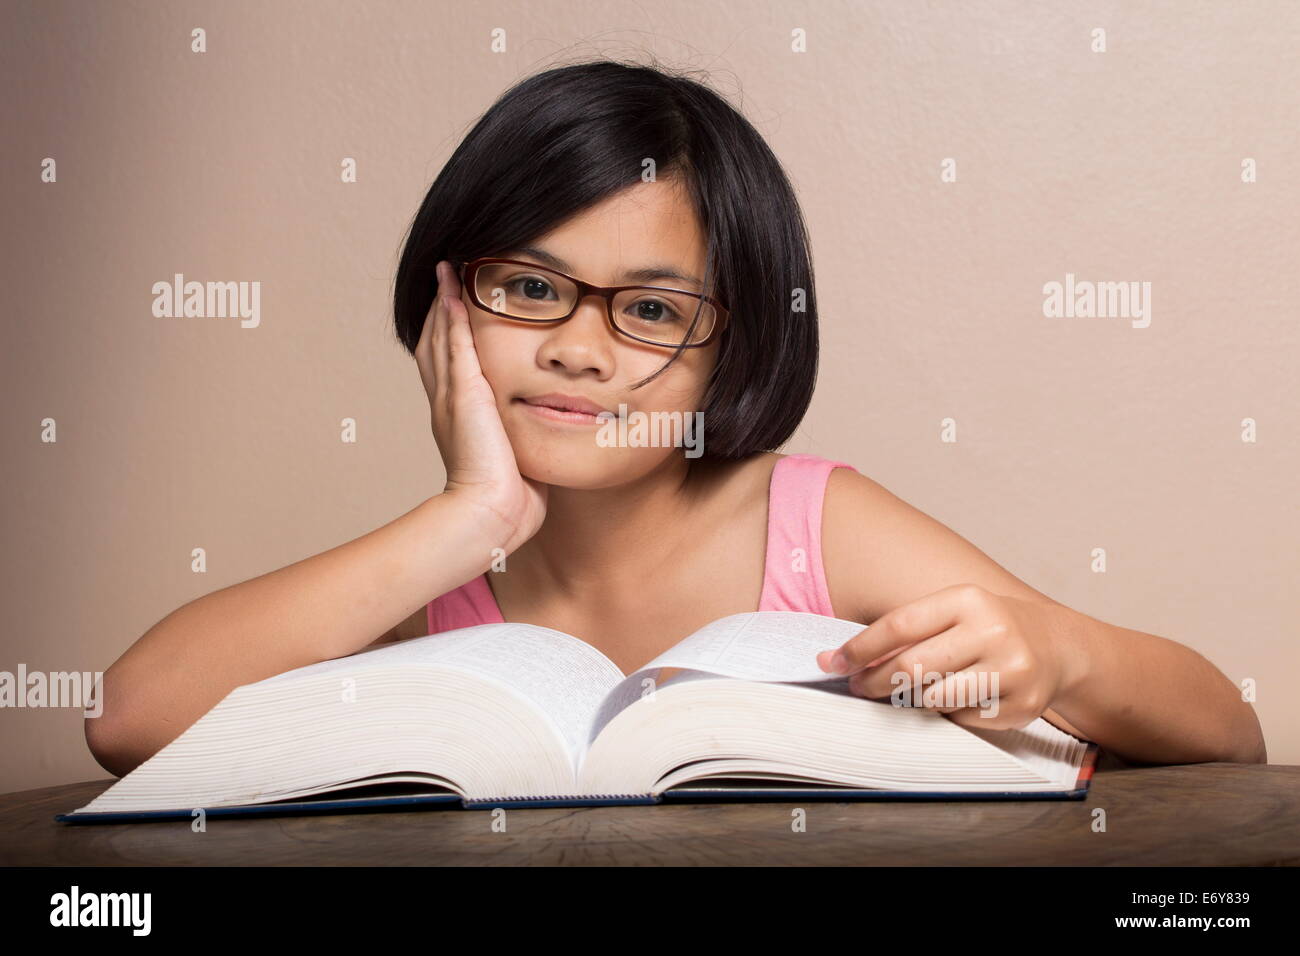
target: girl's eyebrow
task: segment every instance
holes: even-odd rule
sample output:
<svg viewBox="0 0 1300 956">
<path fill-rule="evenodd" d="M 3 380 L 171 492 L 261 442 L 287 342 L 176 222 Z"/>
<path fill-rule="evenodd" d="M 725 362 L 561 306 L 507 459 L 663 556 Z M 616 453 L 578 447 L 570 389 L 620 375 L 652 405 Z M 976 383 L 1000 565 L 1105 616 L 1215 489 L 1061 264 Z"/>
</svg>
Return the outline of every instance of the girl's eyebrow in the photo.
<svg viewBox="0 0 1300 956">
<path fill-rule="evenodd" d="M 646 282 L 658 279 L 670 279 L 702 287 L 700 280 L 669 265 L 653 265 L 626 271 L 623 276 L 623 280 L 632 283 Z M 566 261 L 538 247 L 532 246 L 520 246 L 501 254 L 504 259 L 519 255 L 526 255 L 540 260 L 545 264 L 559 271 L 572 275 L 575 271 Z"/>
</svg>

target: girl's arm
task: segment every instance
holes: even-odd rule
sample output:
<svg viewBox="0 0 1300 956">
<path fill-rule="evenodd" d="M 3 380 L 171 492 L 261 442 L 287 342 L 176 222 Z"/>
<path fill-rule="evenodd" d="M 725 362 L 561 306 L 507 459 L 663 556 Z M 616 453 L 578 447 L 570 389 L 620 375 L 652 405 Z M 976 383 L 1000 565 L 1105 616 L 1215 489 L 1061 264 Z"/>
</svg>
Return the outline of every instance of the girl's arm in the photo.
<svg viewBox="0 0 1300 956">
<path fill-rule="evenodd" d="M 497 549 L 508 555 L 536 532 L 545 517 L 546 486 L 521 477 L 490 386 L 478 361 L 472 331 L 456 274 L 445 261 L 437 263 L 438 286 L 413 354 L 430 403 L 432 431 L 447 470 L 445 490 L 399 518 L 355 540 L 276 571 L 207 595 L 174 611 L 143 635 L 103 676 L 101 716 L 86 718 L 86 741 L 101 766 L 115 774 L 125 774 L 170 742 L 236 687 L 323 660 L 347 656 L 375 642 L 385 630 L 408 620 L 423 604 L 487 571 Z"/>
<path fill-rule="evenodd" d="M 393 521 L 357 539 L 275 571 L 203 596 L 170 613 L 139 638 L 102 676 L 102 715 L 85 719 L 86 740 L 97 761 L 109 772 L 122 776 L 162 748 L 238 686 L 316 662 L 351 655 L 375 641 L 376 637 L 436 596 L 457 587 L 491 567 L 493 546 L 505 545 L 514 532 L 492 512 L 446 492 L 433 497 Z"/>
<path fill-rule="evenodd" d="M 1126 761 L 1156 763 L 1267 762 L 1262 732 L 1253 708 L 1223 673 L 1195 650 L 1159 636 L 1107 624 L 1058 603 L 1025 584 L 955 532 L 911 506 L 865 476 L 846 469 L 834 469 L 828 480 L 823 517 L 823 553 L 828 586 L 837 617 L 869 624 L 882 621 L 876 640 L 858 642 L 866 659 L 878 656 L 870 651 L 883 641 L 900 660 L 932 658 L 941 650 L 957 656 L 980 642 L 970 627 L 959 640 L 954 627 L 947 638 L 931 637 L 931 650 L 908 653 L 896 611 L 908 606 L 910 627 L 961 606 L 969 619 L 986 621 L 985 633 L 1005 633 L 1020 655 L 1052 675 L 1040 715 L 1070 733 L 1094 741 Z M 883 666 L 864 672 L 868 686 L 889 693 Z M 982 601 L 977 593 L 957 597 L 950 589 L 956 584 L 974 584 L 996 598 Z M 941 624 L 923 633 L 942 634 Z M 869 663 L 858 659 L 855 670 Z"/>
</svg>

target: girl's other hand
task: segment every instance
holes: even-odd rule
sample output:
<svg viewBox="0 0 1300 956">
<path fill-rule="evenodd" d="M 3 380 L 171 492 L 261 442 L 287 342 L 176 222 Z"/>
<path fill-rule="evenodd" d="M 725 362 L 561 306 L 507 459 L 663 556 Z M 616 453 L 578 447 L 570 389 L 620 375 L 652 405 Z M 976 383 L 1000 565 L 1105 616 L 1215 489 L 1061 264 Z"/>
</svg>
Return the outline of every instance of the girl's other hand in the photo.
<svg viewBox="0 0 1300 956">
<path fill-rule="evenodd" d="M 438 287 L 414 354 L 430 402 L 432 431 L 448 475 L 444 494 L 465 501 L 500 526 L 495 529 L 500 545 L 508 554 L 537 532 L 545 516 L 548 486 L 521 476 L 490 385 L 482 373 L 458 277 L 450 264 L 442 260 L 437 265 Z"/>
<path fill-rule="evenodd" d="M 898 691 L 907 691 L 901 699 L 950 715 L 954 723 L 984 729 L 1022 728 L 1051 708 L 1056 708 L 1087 672 L 1087 661 L 1070 636 L 1072 611 L 1060 604 L 1028 601 L 992 593 L 972 583 L 947 587 L 890 611 L 836 650 L 819 652 L 818 661 L 825 671 L 850 675 L 849 690 L 856 695 L 879 700 L 889 699 Z M 933 673 L 942 678 L 921 688 L 914 686 L 918 676 L 922 682 Z M 842 666 L 837 666 L 836 655 L 843 655 Z"/>
</svg>

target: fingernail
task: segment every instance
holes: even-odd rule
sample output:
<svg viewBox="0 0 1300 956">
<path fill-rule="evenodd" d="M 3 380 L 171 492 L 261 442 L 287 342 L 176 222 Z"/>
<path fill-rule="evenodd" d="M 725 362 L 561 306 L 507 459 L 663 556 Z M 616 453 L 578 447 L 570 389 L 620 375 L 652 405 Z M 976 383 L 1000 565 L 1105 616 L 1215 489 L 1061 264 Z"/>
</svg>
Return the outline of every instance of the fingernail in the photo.
<svg viewBox="0 0 1300 956">
<path fill-rule="evenodd" d="M 833 671 L 834 667 L 834 661 L 835 649 L 828 649 L 818 653 L 819 666 L 828 673 Z M 827 660 L 825 664 L 820 663 L 822 655 L 827 655 Z"/>
<path fill-rule="evenodd" d="M 836 650 L 831 657 L 829 663 L 829 671 L 833 673 L 842 674 L 848 670 L 848 662 L 846 657 L 842 651 Z"/>
</svg>

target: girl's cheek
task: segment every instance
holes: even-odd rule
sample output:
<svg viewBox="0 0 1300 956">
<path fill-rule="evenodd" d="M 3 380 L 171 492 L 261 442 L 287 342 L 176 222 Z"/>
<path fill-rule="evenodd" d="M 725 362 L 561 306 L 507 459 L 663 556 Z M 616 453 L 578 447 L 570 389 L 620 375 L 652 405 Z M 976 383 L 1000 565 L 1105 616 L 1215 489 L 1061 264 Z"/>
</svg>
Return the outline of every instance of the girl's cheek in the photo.
<svg viewBox="0 0 1300 956">
<path fill-rule="evenodd" d="M 518 351 L 518 338 L 500 334 L 500 330 L 488 324 L 477 325 L 471 318 L 471 330 L 474 335 L 475 350 L 481 371 L 491 387 L 500 407 L 506 405 L 515 391 L 514 384 L 518 381 L 521 364 L 527 357 Z"/>
<path fill-rule="evenodd" d="M 470 308 L 469 312 L 470 318 L 469 324 L 471 333 L 480 365 L 486 374 L 488 364 L 492 363 L 495 350 L 494 345 L 494 336 L 489 326 L 476 316 L 474 308 Z"/>
</svg>

